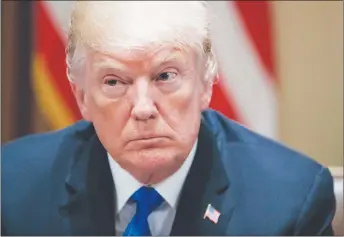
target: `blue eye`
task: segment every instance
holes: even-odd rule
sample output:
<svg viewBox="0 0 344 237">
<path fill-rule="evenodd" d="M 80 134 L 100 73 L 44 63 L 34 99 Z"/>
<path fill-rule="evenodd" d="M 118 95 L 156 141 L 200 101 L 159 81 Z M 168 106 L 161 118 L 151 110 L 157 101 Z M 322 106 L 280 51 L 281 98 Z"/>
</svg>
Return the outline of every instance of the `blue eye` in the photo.
<svg viewBox="0 0 344 237">
<path fill-rule="evenodd" d="M 176 73 L 172 72 L 164 72 L 160 74 L 159 73 L 157 80 L 166 81 L 172 79 L 176 76 Z"/>
</svg>

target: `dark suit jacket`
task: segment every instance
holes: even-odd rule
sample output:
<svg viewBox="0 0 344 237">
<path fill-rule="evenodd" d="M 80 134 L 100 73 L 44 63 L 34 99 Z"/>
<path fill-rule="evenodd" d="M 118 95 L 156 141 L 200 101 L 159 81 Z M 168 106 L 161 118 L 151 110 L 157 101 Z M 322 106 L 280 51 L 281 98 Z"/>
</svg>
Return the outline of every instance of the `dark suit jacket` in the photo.
<svg viewBox="0 0 344 237">
<path fill-rule="evenodd" d="M 203 115 L 196 155 L 183 188 L 171 235 L 332 235 L 331 222 L 334 216 L 335 204 L 333 189 L 333 181 L 328 169 L 301 154 L 259 135 L 211 110 L 207 110 Z M 92 124 L 82 121 L 63 130 L 37 135 L 30 135 L 5 145 L 2 149 L 2 234 L 13 235 L 114 235 L 115 190 L 105 150 L 97 137 Z M 209 203 L 221 213 L 217 225 L 203 218 L 204 213 Z"/>
</svg>

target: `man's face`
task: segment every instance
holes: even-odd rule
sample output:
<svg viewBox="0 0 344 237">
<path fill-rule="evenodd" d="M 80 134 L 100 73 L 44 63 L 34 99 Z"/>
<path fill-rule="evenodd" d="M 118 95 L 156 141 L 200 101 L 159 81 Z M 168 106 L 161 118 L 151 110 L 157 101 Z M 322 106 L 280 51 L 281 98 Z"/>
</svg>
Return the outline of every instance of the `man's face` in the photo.
<svg viewBox="0 0 344 237">
<path fill-rule="evenodd" d="M 202 73 L 203 68 L 199 66 L 199 60 L 192 50 L 182 50 L 171 47 L 165 47 L 159 50 L 151 51 L 130 51 L 130 53 L 116 53 L 109 55 L 99 53 L 91 53 L 86 62 L 82 89 L 78 85 L 74 89 L 81 111 L 85 118 L 93 123 L 98 136 L 105 148 L 118 163 L 143 183 L 153 183 L 165 178 L 175 172 L 182 164 L 187 157 L 198 135 L 201 111 L 208 106 L 211 91 L 211 87 L 203 82 Z"/>
</svg>

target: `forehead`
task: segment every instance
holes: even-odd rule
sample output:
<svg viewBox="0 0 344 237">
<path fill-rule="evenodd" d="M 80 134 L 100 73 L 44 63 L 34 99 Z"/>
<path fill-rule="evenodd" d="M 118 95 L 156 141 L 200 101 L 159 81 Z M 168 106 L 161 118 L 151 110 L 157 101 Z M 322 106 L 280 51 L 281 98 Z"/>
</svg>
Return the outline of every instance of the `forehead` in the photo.
<svg viewBox="0 0 344 237">
<path fill-rule="evenodd" d="M 186 65 L 192 63 L 196 54 L 191 50 L 183 49 L 176 47 L 167 47 L 169 46 L 158 49 L 149 48 L 137 50 L 129 50 L 113 52 L 110 54 L 106 54 L 99 52 L 95 52 L 91 53 L 91 62 L 93 66 L 100 69 L 105 68 L 110 68 L 114 67 L 117 68 L 121 66 L 125 67 L 127 66 L 134 65 L 138 66 L 139 65 L 146 68 L 149 67 L 156 67 L 163 64 L 173 63 L 182 64 Z"/>
</svg>

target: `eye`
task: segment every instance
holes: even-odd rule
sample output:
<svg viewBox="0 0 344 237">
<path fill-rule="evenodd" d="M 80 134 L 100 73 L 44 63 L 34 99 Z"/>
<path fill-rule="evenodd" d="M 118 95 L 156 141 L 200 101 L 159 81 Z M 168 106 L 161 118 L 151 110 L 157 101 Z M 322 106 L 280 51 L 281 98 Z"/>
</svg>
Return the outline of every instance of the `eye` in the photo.
<svg viewBox="0 0 344 237">
<path fill-rule="evenodd" d="M 126 81 L 123 79 L 113 75 L 108 75 L 104 77 L 101 86 L 101 88 L 105 95 L 111 98 L 118 98 L 124 95 L 125 95 L 127 89 L 130 84 L 128 81 Z"/>
<path fill-rule="evenodd" d="M 104 79 L 104 84 L 108 86 L 113 87 L 125 84 L 127 83 L 121 79 L 118 78 L 114 76 L 106 76 Z"/>
<path fill-rule="evenodd" d="M 167 81 L 173 79 L 177 76 L 177 73 L 173 72 L 164 72 L 160 73 L 157 77 L 156 80 L 165 81 Z"/>
<path fill-rule="evenodd" d="M 109 80 L 105 80 L 105 84 L 109 85 L 110 86 L 115 86 L 118 82 L 118 80 L 114 79 L 107 79 Z"/>
</svg>

